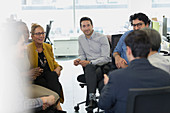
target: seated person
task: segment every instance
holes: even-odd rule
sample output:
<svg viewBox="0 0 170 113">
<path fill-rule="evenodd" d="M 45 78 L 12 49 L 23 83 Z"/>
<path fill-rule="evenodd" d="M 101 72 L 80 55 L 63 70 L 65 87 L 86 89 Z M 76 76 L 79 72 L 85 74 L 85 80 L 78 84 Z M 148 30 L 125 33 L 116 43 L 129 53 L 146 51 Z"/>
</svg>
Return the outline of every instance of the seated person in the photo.
<svg viewBox="0 0 170 113">
<path fill-rule="evenodd" d="M 102 90 L 100 95 L 98 104 L 99 108 L 100 108 L 106 111 L 106 113 L 126 113 L 126 106 L 127 101 L 128 91 L 131 88 L 154 88 L 159 87 L 170 86 L 170 77 L 169 73 L 166 72 L 161 69 L 151 65 L 147 59 L 147 57 L 150 51 L 151 43 L 150 45 L 150 40 L 146 33 L 144 31 L 140 30 L 136 30 L 132 32 L 125 38 L 125 43 L 127 48 L 126 52 L 128 60 L 130 62 L 128 67 L 126 68 L 121 69 L 117 70 L 111 72 L 108 77 L 105 74 L 105 85 Z"/>
<path fill-rule="evenodd" d="M 61 111 L 62 109 L 60 105 L 60 101 L 62 104 L 64 101 L 63 93 L 62 91 L 62 87 L 58 79 L 60 79 L 59 78 L 62 68 L 55 60 L 53 54 L 51 45 L 44 43 L 45 34 L 44 30 L 40 25 L 34 24 L 32 25 L 31 34 L 32 34 L 31 36 L 33 40 L 34 41 L 27 46 L 28 57 L 30 64 L 30 71 L 29 75 L 32 76 L 33 80 L 33 84 L 36 84 L 36 85 L 33 85 L 32 90 L 33 88 L 34 94 L 35 94 L 39 96 L 47 93 L 48 95 L 52 93 L 50 92 L 54 91 L 52 94 L 56 97 L 55 99 L 55 103 L 57 100 L 58 94 L 59 96 L 59 100 L 56 106 L 57 110 L 59 110 L 64 113 L 66 111 Z M 45 92 L 41 94 L 39 94 L 41 93 L 35 90 L 39 89 L 40 92 L 40 87 L 41 86 L 42 86 L 46 88 L 41 88 L 42 90 L 41 92 Z M 41 85 L 39 86 L 37 86 L 37 85 Z M 50 91 L 51 89 L 52 91 Z M 46 89 L 47 88 L 49 89 Z M 36 94 L 35 92 L 36 91 Z"/>
<path fill-rule="evenodd" d="M 145 27 L 149 27 L 151 21 L 150 20 L 145 14 L 141 13 L 136 13 L 133 15 L 131 15 L 129 21 L 130 21 L 132 26 L 133 26 L 133 30 L 128 31 L 122 35 L 114 50 L 113 55 L 113 56 L 115 59 L 115 64 L 117 67 L 118 68 L 124 68 L 128 66 L 129 62 L 126 55 L 126 46 L 124 40 L 128 34 L 134 30 L 137 30 Z"/>
<path fill-rule="evenodd" d="M 144 29 L 140 29 L 146 32 L 149 37 L 151 41 L 151 49 L 149 54 L 148 59 L 153 66 L 154 64 L 154 66 L 162 69 L 166 71 L 170 74 L 170 59 L 166 58 L 166 56 L 163 56 L 158 53 L 160 47 L 161 41 L 161 37 L 158 31 L 155 30 L 150 28 L 142 28 Z"/>
<path fill-rule="evenodd" d="M 36 108 L 40 108 L 44 110 L 55 103 L 55 97 L 52 95 L 45 95 L 40 97 L 34 98 L 30 98 L 28 97 L 29 93 L 28 91 L 29 91 L 27 87 L 30 85 L 27 78 L 23 72 L 27 69 L 22 67 L 24 66 L 23 62 L 25 58 L 24 53 L 26 48 L 25 43 L 25 39 L 26 41 L 27 37 L 25 37 L 25 29 L 21 29 L 18 27 L 22 27 L 19 25 L 23 25 L 26 27 L 24 23 L 22 22 L 17 22 L 15 21 L 11 23 L 6 23 L 6 25 L 3 32 L 4 32 L 7 39 L 10 39 L 10 41 L 8 41 L 8 53 L 5 54 L 7 55 L 6 57 L 10 63 L 6 62 L 4 66 L 8 65 L 9 72 L 8 73 L 7 71 L 5 76 L 9 77 L 8 82 L 11 84 L 9 85 L 5 84 L 6 87 L 1 89 L 3 98 L 5 98 L 5 103 L 2 99 L 1 101 L 3 102 L 2 110 L 3 112 L 22 113 L 22 112 L 26 113 L 26 112 Z M 3 80 L 6 80 L 6 78 L 3 78 Z M 12 81 L 10 80 L 11 78 L 12 80 Z M 12 89 L 13 87 L 14 89 L 14 90 Z M 10 38 L 12 37 L 13 39 Z M 9 53 L 10 55 L 7 54 Z M 9 108 L 10 105 L 10 110 Z"/>
<path fill-rule="evenodd" d="M 99 87 L 99 92 L 102 88 L 104 84 L 101 81 L 104 79 L 102 71 L 103 71 L 103 67 L 108 64 L 111 60 L 110 53 L 110 46 L 107 38 L 105 35 L 98 33 L 93 30 L 93 24 L 91 19 L 87 17 L 82 17 L 80 20 L 80 28 L 84 34 L 80 35 L 78 40 L 79 44 L 79 58 L 73 61 L 75 66 L 80 65 L 84 68 L 84 74 L 77 77 L 78 81 L 83 82 L 85 82 L 87 85 L 87 96 L 89 96 L 89 106 L 85 109 L 88 111 L 94 110 L 92 109 L 96 107 L 96 97 L 95 92 L 96 94 L 96 88 Z"/>
</svg>

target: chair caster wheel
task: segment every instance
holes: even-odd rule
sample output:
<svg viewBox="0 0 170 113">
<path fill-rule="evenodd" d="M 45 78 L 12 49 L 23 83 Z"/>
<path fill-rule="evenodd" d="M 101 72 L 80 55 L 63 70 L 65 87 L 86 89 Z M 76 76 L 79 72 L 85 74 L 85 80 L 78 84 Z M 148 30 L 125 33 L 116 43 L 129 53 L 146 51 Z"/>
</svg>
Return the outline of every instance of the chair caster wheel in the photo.
<svg viewBox="0 0 170 113">
<path fill-rule="evenodd" d="M 76 113 L 77 112 L 79 111 L 79 106 L 75 106 L 74 108 Z"/>
<path fill-rule="evenodd" d="M 89 111 L 86 113 L 93 113 L 93 111 Z"/>
</svg>

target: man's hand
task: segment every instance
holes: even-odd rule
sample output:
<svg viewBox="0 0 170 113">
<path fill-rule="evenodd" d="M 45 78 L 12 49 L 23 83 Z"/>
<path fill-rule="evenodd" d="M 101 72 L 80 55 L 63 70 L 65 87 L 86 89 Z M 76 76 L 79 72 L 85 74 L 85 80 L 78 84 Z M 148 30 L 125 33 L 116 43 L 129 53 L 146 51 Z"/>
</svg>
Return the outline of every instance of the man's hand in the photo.
<svg viewBox="0 0 170 113">
<path fill-rule="evenodd" d="M 83 60 L 78 63 L 84 67 L 88 64 L 91 62 L 90 61 Z"/>
<path fill-rule="evenodd" d="M 109 78 L 105 73 L 104 76 L 104 83 L 106 86 L 107 82 L 108 84 Z"/>
<path fill-rule="evenodd" d="M 61 69 L 62 70 L 60 66 L 58 66 L 54 71 L 56 72 L 59 77 L 61 73 Z"/>
<path fill-rule="evenodd" d="M 118 69 L 121 68 L 125 68 L 127 64 L 126 60 L 121 57 L 118 55 L 116 55 L 115 58 L 115 63 Z"/>
<path fill-rule="evenodd" d="M 55 102 L 55 97 L 53 95 L 49 95 L 51 96 L 41 97 L 41 98 L 43 102 L 43 110 L 44 110 L 48 107 L 54 104 Z"/>
<path fill-rule="evenodd" d="M 79 63 L 81 60 L 80 59 L 76 59 L 75 61 L 74 59 L 74 64 L 75 66 L 79 65 Z"/>
<path fill-rule="evenodd" d="M 39 75 L 40 77 L 41 73 L 43 73 L 43 69 L 42 69 L 39 67 L 31 69 L 28 73 L 28 75 L 30 75 L 33 79 L 34 81 Z"/>
<path fill-rule="evenodd" d="M 124 62 L 121 63 L 121 68 L 125 68 L 129 66 Z"/>
</svg>

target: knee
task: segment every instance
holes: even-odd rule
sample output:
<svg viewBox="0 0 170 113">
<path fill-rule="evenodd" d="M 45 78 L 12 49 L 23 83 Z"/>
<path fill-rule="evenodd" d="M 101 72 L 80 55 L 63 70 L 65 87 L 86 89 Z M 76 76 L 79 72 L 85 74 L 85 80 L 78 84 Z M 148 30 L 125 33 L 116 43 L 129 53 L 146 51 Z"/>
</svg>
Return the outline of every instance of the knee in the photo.
<svg viewBox="0 0 170 113">
<path fill-rule="evenodd" d="M 102 70 L 99 66 L 96 70 L 96 74 L 99 75 L 103 74 L 102 73 Z"/>
<path fill-rule="evenodd" d="M 96 69 L 95 68 L 95 65 L 91 64 L 87 64 L 89 65 L 86 65 L 85 70 L 85 72 L 92 70 Z"/>
</svg>

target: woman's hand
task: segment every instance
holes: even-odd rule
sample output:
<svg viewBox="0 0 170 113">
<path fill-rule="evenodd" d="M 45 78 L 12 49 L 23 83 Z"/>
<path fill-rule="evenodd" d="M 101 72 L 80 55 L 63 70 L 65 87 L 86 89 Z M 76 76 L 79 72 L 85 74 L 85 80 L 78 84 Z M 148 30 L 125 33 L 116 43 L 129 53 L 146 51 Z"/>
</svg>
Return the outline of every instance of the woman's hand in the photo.
<svg viewBox="0 0 170 113">
<path fill-rule="evenodd" d="M 54 70 L 56 72 L 58 76 L 60 76 L 62 68 L 59 66 Z"/>
<path fill-rule="evenodd" d="M 47 107 L 48 107 L 54 104 L 55 102 L 55 97 L 53 95 L 49 95 L 51 96 L 41 97 L 41 99 L 43 102 L 43 107 L 42 105 L 44 111 Z"/>
<path fill-rule="evenodd" d="M 39 67 L 31 69 L 28 73 L 33 79 L 34 81 L 39 75 L 40 77 L 41 73 L 43 73 L 43 69 L 42 69 Z"/>
</svg>

